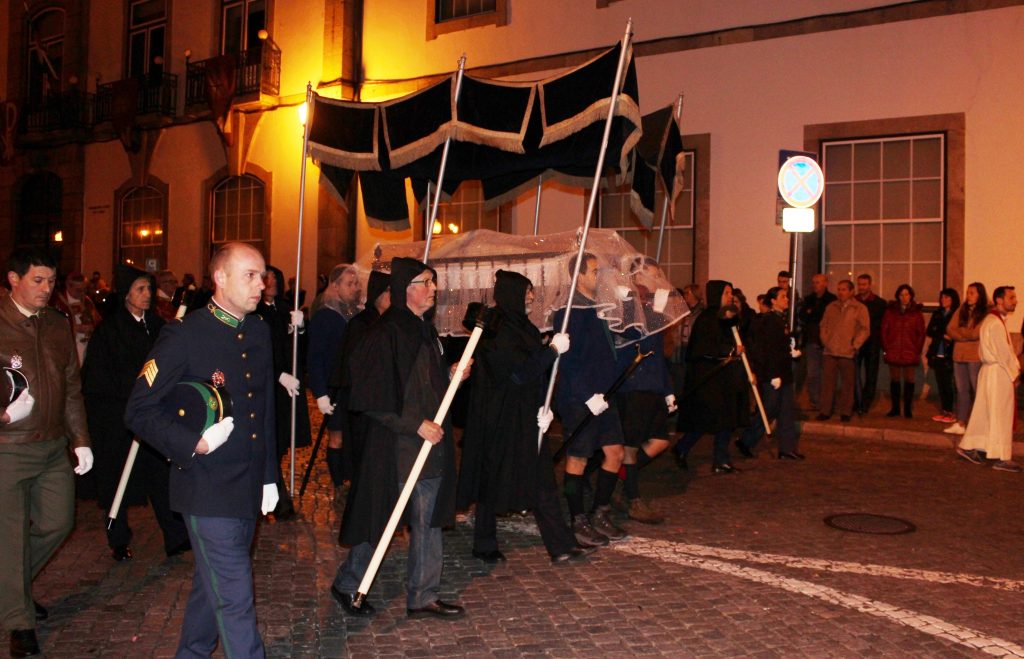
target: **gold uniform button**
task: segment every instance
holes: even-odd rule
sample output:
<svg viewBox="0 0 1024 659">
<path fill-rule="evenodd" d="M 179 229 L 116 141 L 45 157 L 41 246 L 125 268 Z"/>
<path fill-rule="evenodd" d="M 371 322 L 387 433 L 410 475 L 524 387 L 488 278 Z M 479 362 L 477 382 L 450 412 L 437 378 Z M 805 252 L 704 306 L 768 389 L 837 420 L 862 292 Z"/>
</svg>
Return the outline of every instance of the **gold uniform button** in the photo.
<svg viewBox="0 0 1024 659">
<path fill-rule="evenodd" d="M 245 333 L 239 332 L 236 337 L 238 340 L 242 340 L 244 338 L 244 334 Z"/>
<path fill-rule="evenodd" d="M 257 439 L 257 433 L 252 433 L 251 437 L 253 440 Z"/>
<path fill-rule="evenodd" d="M 179 417 L 184 417 L 185 415 L 185 410 L 180 408 L 179 407 L 178 413 Z"/>
<path fill-rule="evenodd" d="M 254 397 L 254 393 L 252 392 L 248 392 L 247 395 L 248 398 L 251 399 Z"/>
<path fill-rule="evenodd" d="M 250 372 L 246 372 L 245 374 L 245 378 L 247 379 L 251 379 L 251 374 Z"/>
<path fill-rule="evenodd" d="M 250 419 L 254 419 L 256 418 L 256 414 L 253 412 L 251 412 L 249 416 Z"/>
<path fill-rule="evenodd" d="M 240 354 L 242 359 L 246 359 L 247 358 L 247 354 L 248 353 L 244 352 Z"/>
</svg>

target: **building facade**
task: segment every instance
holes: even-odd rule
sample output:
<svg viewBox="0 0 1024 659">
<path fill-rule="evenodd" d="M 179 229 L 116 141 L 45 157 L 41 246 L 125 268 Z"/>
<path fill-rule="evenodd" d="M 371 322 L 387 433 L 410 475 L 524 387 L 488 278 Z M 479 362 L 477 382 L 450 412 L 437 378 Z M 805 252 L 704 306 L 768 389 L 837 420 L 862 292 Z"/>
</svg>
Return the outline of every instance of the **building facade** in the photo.
<svg viewBox="0 0 1024 659">
<path fill-rule="evenodd" d="M 834 281 L 869 271 L 887 298 L 901 282 L 911 282 L 923 301 L 935 301 L 940 287 L 1024 282 L 1024 191 L 1016 183 L 1024 174 L 1024 2 L 1017 0 L 916 1 L 815 0 L 769 3 L 756 0 L 562 0 L 145 0 L 2 0 L 0 32 L 9 36 L 0 55 L 0 98 L 5 98 L 0 186 L 0 250 L 19 244 L 44 244 L 58 252 L 64 270 L 107 271 L 126 259 L 145 267 L 199 273 L 217 244 L 230 240 L 252 241 L 284 272 L 295 271 L 300 193 L 304 195 L 302 283 L 312 290 L 316 273 L 371 251 L 377 243 L 422 238 L 424 219 L 411 216 L 409 230 L 390 233 L 367 226 L 356 195 L 346 209 L 324 190 L 312 161 L 300 192 L 302 130 L 298 112 L 308 82 L 323 96 L 370 101 L 389 99 L 420 89 L 453 70 L 464 53 L 470 74 L 512 80 L 536 80 L 581 64 L 620 39 L 631 17 L 642 113 L 672 104 L 683 93 L 684 189 L 664 240 L 662 260 L 676 285 L 725 277 L 750 292 L 766 289 L 789 262 L 790 240 L 776 223 L 776 181 L 780 149 L 817 153 L 827 180 L 816 231 L 801 238 L 801 272 L 826 271 Z M 466 183 L 441 210 L 441 233 L 482 227 L 519 233 L 533 232 L 536 190 L 496 209 L 484 208 L 478 187 Z M 588 191 L 549 181 L 541 189 L 540 232 L 572 230 L 584 217 Z M 601 226 L 616 228 L 641 249 L 653 254 L 658 238 L 633 219 L 623 194 L 607 189 L 599 203 Z"/>
</svg>

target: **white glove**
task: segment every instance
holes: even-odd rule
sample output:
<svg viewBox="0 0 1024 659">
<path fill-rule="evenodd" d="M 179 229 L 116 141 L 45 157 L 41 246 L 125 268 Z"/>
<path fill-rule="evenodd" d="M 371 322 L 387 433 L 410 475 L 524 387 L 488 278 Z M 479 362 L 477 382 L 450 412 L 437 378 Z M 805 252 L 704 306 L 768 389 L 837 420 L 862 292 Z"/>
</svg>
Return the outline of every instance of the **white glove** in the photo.
<svg viewBox="0 0 1024 659">
<path fill-rule="evenodd" d="M 78 465 L 74 468 L 74 472 L 79 475 L 83 475 L 90 471 L 94 463 L 94 457 L 90 447 L 78 447 L 73 450 L 78 459 Z"/>
<path fill-rule="evenodd" d="M 202 438 L 206 441 L 208 448 L 207 455 L 213 452 L 227 441 L 234 428 L 233 417 L 229 416 L 211 426 L 203 433 Z"/>
<path fill-rule="evenodd" d="M 293 333 L 296 328 L 302 329 L 304 325 L 304 313 L 300 310 L 293 310 L 289 312 L 291 322 L 288 327 L 288 332 L 289 334 Z"/>
<path fill-rule="evenodd" d="M 778 390 L 781 386 L 782 383 L 781 378 L 776 377 L 770 380 L 770 385 L 771 385 L 773 389 Z"/>
<path fill-rule="evenodd" d="M 273 483 L 263 484 L 263 491 L 261 507 L 261 511 L 263 515 L 267 515 L 275 509 L 279 500 L 277 485 Z"/>
<path fill-rule="evenodd" d="M 566 353 L 570 348 L 570 339 L 568 333 L 557 333 L 551 338 L 550 345 L 555 348 L 559 355 Z"/>
<path fill-rule="evenodd" d="M 282 372 L 277 380 L 285 389 L 289 395 L 293 398 L 297 396 L 299 392 L 298 389 L 300 382 L 296 377 L 286 372 Z"/>
<path fill-rule="evenodd" d="M 668 414 L 674 413 L 678 408 L 675 395 L 673 394 L 668 394 L 665 398 Z"/>
<path fill-rule="evenodd" d="M 615 288 L 617 296 L 619 300 L 624 302 L 628 300 L 631 294 L 631 289 L 627 286 L 621 285 L 617 285 Z"/>
<path fill-rule="evenodd" d="M 34 399 L 30 394 L 28 389 L 24 389 L 14 401 L 10 403 L 6 409 L 6 413 L 9 418 L 9 424 L 23 419 L 29 415 L 34 405 Z"/>
<path fill-rule="evenodd" d="M 791 348 L 790 354 L 792 359 L 797 359 L 801 357 L 802 353 L 802 351 L 798 349 L 793 348 L 792 350 Z"/>
<path fill-rule="evenodd" d="M 549 408 L 546 412 L 543 406 L 538 410 L 537 419 L 538 427 L 542 433 L 546 433 L 548 430 L 553 420 L 554 416 L 553 412 Z"/>
<path fill-rule="evenodd" d="M 594 416 L 598 416 L 610 408 L 603 395 L 604 394 L 597 393 L 592 396 L 591 398 L 586 401 L 586 405 Z"/>
<path fill-rule="evenodd" d="M 335 404 L 331 404 L 329 396 L 324 395 L 316 399 L 318 409 L 324 416 L 333 414 L 335 408 Z"/>
</svg>

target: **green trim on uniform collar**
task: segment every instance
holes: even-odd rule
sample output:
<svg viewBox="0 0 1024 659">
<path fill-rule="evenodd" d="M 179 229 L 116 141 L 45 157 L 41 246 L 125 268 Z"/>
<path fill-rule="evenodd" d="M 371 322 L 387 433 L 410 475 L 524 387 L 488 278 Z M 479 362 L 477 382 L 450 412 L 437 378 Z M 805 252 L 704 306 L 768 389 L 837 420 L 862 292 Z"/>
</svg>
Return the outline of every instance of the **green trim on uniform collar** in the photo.
<svg viewBox="0 0 1024 659">
<path fill-rule="evenodd" d="M 217 319 L 223 323 L 233 328 L 238 328 L 241 323 L 241 321 L 211 301 L 207 306 L 207 307 L 211 314 Z"/>
</svg>

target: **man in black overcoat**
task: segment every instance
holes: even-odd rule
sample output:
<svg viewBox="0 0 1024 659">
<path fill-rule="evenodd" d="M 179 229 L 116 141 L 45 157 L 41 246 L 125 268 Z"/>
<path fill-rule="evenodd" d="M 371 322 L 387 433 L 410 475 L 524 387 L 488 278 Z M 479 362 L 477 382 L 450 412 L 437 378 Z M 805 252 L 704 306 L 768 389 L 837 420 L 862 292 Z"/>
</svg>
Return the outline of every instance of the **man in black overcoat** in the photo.
<svg viewBox="0 0 1024 659">
<path fill-rule="evenodd" d="M 391 306 L 370 329 L 350 364 L 351 377 L 361 385 L 350 389 L 349 410 L 367 418 L 368 428 L 358 474 L 351 485 L 341 529 L 340 542 L 351 547 L 345 562 L 339 568 L 330 592 L 350 615 L 371 615 L 374 611 L 367 601 L 355 608 L 353 599 L 424 440 L 433 445 L 405 510 L 404 520 L 410 527 L 407 575 L 407 613 L 410 617 L 431 616 L 450 618 L 462 616 L 463 608 L 438 599 L 443 561 L 442 527 L 454 523 L 456 474 L 455 450 L 449 417 L 439 425 L 431 420 L 439 408 L 453 370 L 446 367 L 436 329 L 424 317 L 436 303 L 436 275 L 432 269 L 412 258 L 395 258 L 391 265 Z"/>
<path fill-rule="evenodd" d="M 558 354 L 569 348 L 568 335 L 558 334 L 547 347 L 527 314 L 534 299 L 532 282 L 516 272 L 498 270 L 493 295 L 495 303 L 484 337 L 476 350 L 471 399 L 464 436 L 457 502 L 460 510 L 476 502 L 472 556 L 489 563 L 506 560 L 498 547 L 495 516 L 528 509 L 533 511 L 546 548 L 554 563 L 559 563 L 583 556 L 594 548 L 581 549 L 563 518 L 547 438 L 538 452 L 537 439 L 539 422 L 546 430 L 547 423 L 538 416 L 543 405 L 547 380 L 545 376 Z"/>
<path fill-rule="evenodd" d="M 82 383 L 89 428 L 95 454 L 99 504 L 105 511 L 111 507 L 134 435 L 124 424 L 124 414 L 134 383 L 165 321 L 151 309 L 155 284 L 153 275 L 122 263 L 115 268 L 115 282 L 118 304 L 115 311 L 104 318 L 90 341 L 82 369 Z M 170 510 L 168 486 L 169 460 L 150 445 L 141 443 L 118 515 L 106 533 L 114 561 L 123 561 L 132 558 L 130 546 L 132 535 L 128 522 L 128 506 L 150 503 L 163 534 L 165 552 L 171 557 L 191 548 L 182 516 Z"/>
</svg>

